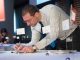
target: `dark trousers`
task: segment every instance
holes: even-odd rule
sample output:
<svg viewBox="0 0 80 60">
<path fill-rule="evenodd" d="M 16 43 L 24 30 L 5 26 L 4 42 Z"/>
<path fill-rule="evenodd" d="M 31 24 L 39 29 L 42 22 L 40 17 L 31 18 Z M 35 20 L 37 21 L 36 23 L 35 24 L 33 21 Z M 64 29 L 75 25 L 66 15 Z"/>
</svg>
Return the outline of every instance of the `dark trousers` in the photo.
<svg viewBox="0 0 80 60">
<path fill-rule="evenodd" d="M 57 49 L 66 50 L 66 46 L 67 44 L 67 49 L 70 50 L 70 49 L 73 50 L 71 49 L 75 50 L 80 51 L 80 27 L 78 26 L 69 37 L 73 38 L 72 39 L 72 42 L 66 42 L 66 40 L 59 40 L 58 38 Z"/>
<path fill-rule="evenodd" d="M 45 49 L 50 50 L 66 50 L 66 46 L 67 44 L 67 49 L 71 50 L 69 49 L 73 50 L 71 49 L 75 50 L 80 51 L 80 27 L 79 26 L 74 30 L 76 31 L 72 31 L 74 32 L 69 36 L 72 38 L 72 42 L 68 42 L 66 45 L 66 40 L 62 40 L 58 39 L 56 41 L 56 45 L 53 49 L 53 47 L 51 47 L 51 45 L 46 46 Z"/>
<path fill-rule="evenodd" d="M 74 32 L 72 34 L 72 46 L 73 50 L 75 50 L 80 51 L 80 27 L 78 26 Z"/>
<path fill-rule="evenodd" d="M 66 41 L 64 40 L 56 39 L 55 47 L 54 48 L 50 45 L 46 46 L 45 49 L 48 50 L 65 50 L 66 48 Z"/>
</svg>

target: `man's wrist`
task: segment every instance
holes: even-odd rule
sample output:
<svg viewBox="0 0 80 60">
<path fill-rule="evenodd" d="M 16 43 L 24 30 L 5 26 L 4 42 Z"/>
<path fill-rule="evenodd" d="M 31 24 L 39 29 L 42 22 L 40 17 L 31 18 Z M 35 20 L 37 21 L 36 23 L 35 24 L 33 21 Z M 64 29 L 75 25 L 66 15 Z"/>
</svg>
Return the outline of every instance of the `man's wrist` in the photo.
<svg viewBox="0 0 80 60">
<path fill-rule="evenodd" d="M 34 53 L 37 49 L 37 48 L 34 44 L 32 47 L 34 51 Z"/>
</svg>

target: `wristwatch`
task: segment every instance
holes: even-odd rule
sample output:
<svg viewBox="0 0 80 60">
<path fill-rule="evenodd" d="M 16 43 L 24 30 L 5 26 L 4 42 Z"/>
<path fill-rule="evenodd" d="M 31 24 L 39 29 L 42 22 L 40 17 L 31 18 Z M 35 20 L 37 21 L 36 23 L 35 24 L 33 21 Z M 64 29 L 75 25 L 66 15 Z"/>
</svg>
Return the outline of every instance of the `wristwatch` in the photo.
<svg viewBox="0 0 80 60">
<path fill-rule="evenodd" d="M 37 49 L 35 45 L 32 45 L 32 47 L 34 51 L 34 53 Z"/>
</svg>

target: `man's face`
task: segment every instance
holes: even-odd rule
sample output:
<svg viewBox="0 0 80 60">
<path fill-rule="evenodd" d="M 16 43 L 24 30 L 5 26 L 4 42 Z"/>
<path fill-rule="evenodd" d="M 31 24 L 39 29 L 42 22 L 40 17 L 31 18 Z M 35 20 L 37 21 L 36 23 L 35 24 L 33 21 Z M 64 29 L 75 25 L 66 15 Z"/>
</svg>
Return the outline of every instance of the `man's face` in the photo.
<svg viewBox="0 0 80 60">
<path fill-rule="evenodd" d="M 25 23 L 27 23 L 28 26 L 35 26 L 36 25 L 38 21 L 38 17 L 36 15 L 32 16 L 31 17 L 30 13 L 27 13 L 23 16 L 22 16 Z M 35 14 L 36 14 L 36 13 L 35 12 Z"/>
</svg>

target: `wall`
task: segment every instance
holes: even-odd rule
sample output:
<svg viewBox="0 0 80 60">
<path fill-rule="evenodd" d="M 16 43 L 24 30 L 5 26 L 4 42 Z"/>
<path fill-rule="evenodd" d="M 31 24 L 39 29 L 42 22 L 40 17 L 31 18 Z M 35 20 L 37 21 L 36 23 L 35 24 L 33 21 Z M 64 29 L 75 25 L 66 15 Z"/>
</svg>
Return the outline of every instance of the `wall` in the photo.
<svg viewBox="0 0 80 60">
<path fill-rule="evenodd" d="M 9 33 L 13 34 L 13 29 L 14 31 L 13 26 L 13 0 L 5 0 L 5 4 L 4 2 L 5 6 L 5 14 L 6 20 L 4 22 L 0 22 L 0 30 L 2 28 L 6 28 L 9 32 Z"/>
</svg>

